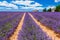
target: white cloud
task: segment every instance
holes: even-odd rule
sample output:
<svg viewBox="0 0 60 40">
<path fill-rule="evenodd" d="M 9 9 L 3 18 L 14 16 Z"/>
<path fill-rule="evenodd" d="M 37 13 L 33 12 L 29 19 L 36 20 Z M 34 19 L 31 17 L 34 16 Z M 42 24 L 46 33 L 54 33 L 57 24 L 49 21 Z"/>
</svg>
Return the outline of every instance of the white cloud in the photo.
<svg viewBox="0 0 60 40">
<path fill-rule="evenodd" d="M 30 10 L 43 10 L 45 8 L 41 7 L 21 7 L 21 9 Z"/>
<path fill-rule="evenodd" d="M 60 0 L 55 0 L 55 2 L 60 2 Z"/>
<path fill-rule="evenodd" d="M 30 5 L 31 2 L 35 2 L 33 1 L 13 1 L 11 2 L 15 4 L 26 5 Z"/>
<path fill-rule="evenodd" d="M 6 1 L 0 2 L 0 7 L 4 6 L 3 7 L 6 9 L 11 9 L 9 10 L 13 9 L 11 10 L 15 9 L 20 10 L 24 9 L 25 10 L 26 8 L 27 11 L 31 9 L 32 10 L 38 9 L 37 10 L 43 9 L 44 8 L 40 6 L 44 6 L 43 5 L 34 1 L 30 1 L 28 0 L 24 1 L 20 0 L 14 0 L 16 1 L 11 1 L 13 2 L 9 3 Z M 23 5 L 25 6 L 20 6 L 22 5 Z M 17 6 L 18 4 L 19 6 Z M 32 5 L 32 3 L 33 3 L 33 4 Z M 2 9 L 3 9 L 4 8 L 2 8 Z"/>
<path fill-rule="evenodd" d="M 42 4 L 37 3 L 36 1 L 35 4 L 33 4 L 27 5 L 33 7 L 42 6 Z"/>
<path fill-rule="evenodd" d="M 21 9 L 32 9 L 34 7 L 21 7 Z"/>
<path fill-rule="evenodd" d="M 47 9 L 51 8 L 52 9 L 56 8 L 54 7 L 56 6 L 48 6 Z"/>
<path fill-rule="evenodd" d="M 9 7 L 14 9 L 18 9 L 19 8 L 15 5 L 11 3 L 6 2 L 8 1 L 2 1 L 4 2 L 0 2 L 0 6 Z"/>
<path fill-rule="evenodd" d="M 12 1 L 12 3 L 21 5 L 30 6 L 34 7 L 38 6 L 42 6 L 43 5 L 36 2 L 34 3 L 36 4 L 30 4 L 35 1 Z"/>
<path fill-rule="evenodd" d="M 34 2 L 34 1 L 12 1 L 13 4 L 24 5 L 24 6 L 20 6 L 21 8 L 20 9 L 38 9 L 39 10 L 39 9 L 43 9 L 43 7 L 40 6 L 44 6 L 42 4 L 39 4 L 40 3 Z M 31 4 L 31 3 L 34 3 L 34 4 Z M 24 7 L 24 6 L 26 6 Z"/>
<path fill-rule="evenodd" d="M 45 8 L 41 7 L 36 7 L 33 9 L 42 10 Z"/>
</svg>

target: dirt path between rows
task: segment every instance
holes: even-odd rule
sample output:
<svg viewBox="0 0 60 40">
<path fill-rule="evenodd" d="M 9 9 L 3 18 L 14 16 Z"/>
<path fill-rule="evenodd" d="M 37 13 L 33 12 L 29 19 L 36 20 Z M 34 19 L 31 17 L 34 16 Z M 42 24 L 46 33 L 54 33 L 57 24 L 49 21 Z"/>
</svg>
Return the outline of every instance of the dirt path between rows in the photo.
<svg viewBox="0 0 60 40">
<path fill-rule="evenodd" d="M 36 20 L 30 12 L 29 14 L 34 21 L 35 21 L 37 25 L 39 25 L 42 30 L 51 38 L 53 39 L 51 40 L 60 40 L 60 38 L 55 35 L 57 35 L 59 34 L 55 34 L 54 31 L 49 29 L 45 26 L 41 24 L 41 23 L 37 21 L 37 18 Z M 60 36 L 60 35 L 59 35 L 59 36 Z"/>
<path fill-rule="evenodd" d="M 14 33 L 9 39 L 10 40 L 19 40 L 17 39 L 18 37 L 19 32 L 21 29 L 23 24 L 24 18 L 26 13 L 25 12 L 22 18 L 17 27 L 17 28 Z"/>
</svg>

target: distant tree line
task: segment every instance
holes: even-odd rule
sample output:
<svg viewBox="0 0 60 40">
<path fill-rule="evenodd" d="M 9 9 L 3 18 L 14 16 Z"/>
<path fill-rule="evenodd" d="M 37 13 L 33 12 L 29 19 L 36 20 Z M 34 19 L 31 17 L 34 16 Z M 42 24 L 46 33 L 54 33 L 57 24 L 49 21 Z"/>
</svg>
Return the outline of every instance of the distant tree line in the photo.
<svg viewBox="0 0 60 40">
<path fill-rule="evenodd" d="M 54 8 L 54 12 L 60 12 L 60 5 L 57 5 L 55 9 Z M 46 9 L 47 8 L 43 9 L 43 12 L 52 12 L 52 8 Z"/>
<path fill-rule="evenodd" d="M 55 9 L 56 12 L 60 12 L 60 5 L 58 5 L 57 7 L 56 5 L 56 11 Z"/>
</svg>

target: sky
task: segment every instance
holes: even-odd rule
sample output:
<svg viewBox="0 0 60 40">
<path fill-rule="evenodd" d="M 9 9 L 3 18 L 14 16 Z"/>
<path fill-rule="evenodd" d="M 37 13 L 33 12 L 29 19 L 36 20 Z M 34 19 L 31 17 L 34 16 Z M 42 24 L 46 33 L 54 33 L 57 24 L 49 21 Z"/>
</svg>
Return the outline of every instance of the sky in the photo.
<svg viewBox="0 0 60 40">
<path fill-rule="evenodd" d="M 45 7 L 47 9 L 51 8 L 55 8 L 55 6 L 60 4 L 60 0 L 0 0 L 0 11 L 30 11 L 37 10 L 42 11 Z"/>
</svg>

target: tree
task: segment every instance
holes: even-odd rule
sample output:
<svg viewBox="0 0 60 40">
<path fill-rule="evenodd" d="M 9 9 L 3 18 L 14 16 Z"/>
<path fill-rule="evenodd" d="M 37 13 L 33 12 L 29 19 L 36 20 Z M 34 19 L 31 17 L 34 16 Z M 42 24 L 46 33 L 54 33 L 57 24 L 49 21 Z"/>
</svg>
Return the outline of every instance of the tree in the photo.
<svg viewBox="0 0 60 40">
<path fill-rule="evenodd" d="M 50 7 L 47 11 L 47 12 L 51 12 L 51 8 Z"/>
<path fill-rule="evenodd" d="M 46 12 L 46 8 L 42 10 L 44 11 L 42 12 Z"/>
<path fill-rule="evenodd" d="M 55 10 L 56 12 L 60 12 L 60 5 L 57 5 Z"/>
</svg>

